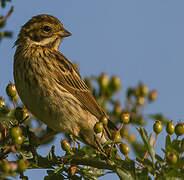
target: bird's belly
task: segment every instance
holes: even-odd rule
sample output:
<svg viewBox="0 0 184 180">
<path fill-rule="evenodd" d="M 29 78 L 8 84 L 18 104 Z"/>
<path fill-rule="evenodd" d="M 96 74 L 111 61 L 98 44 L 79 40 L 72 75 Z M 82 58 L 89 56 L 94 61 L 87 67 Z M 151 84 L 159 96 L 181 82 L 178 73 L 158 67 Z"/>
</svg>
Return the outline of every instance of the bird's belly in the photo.
<svg viewBox="0 0 184 180">
<path fill-rule="evenodd" d="M 63 88 L 55 86 L 49 89 L 44 85 L 44 81 L 41 81 L 42 85 L 36 86 L 30 89 L 26 84 L 22 90 L 23 85 L 21 84 L 19 90 L 20 97 L 22 101 L 31 113 L 46 124 L 55 131 L 60 132 L 64 132 L 71 133 L 77 136 L 82 130 L 89 131 L 93 130 L 93 126 L 97 121 L 96 117 L 89 113 L 77 99 L 71 94 Z"/>
</svg>

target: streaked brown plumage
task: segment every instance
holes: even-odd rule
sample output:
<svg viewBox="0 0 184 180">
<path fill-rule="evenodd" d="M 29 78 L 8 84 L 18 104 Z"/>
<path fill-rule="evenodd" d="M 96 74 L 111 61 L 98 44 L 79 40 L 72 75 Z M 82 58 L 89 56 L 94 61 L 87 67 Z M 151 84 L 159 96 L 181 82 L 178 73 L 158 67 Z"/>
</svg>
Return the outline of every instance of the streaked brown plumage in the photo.
<svg viewBox="0 0 184 180">
<path fill-rule="evenodd" d="M 64 29 L 60 21 L 55 17 L 48 15 L 38 15 L 29 20 L 22 28 L 15 43 L 17 47 L 14 58 L 14 74 L 15 84 L 19 95 L 22 101 L 29 110 L 40 120 L 46 123 L 52 129 L 59 132 L 65 132 L 74 134 L 75 136 L 82 137 L 87 144 L 95 145 L 93 128 L 95 123 L 101 118 L 106 115 L 103 110 L 98 104 L 71 62 L 63 55 L 58 50 L 58 46 L 63 38 L 71 35 L 68 31 Z M 104 141 L 103 137 L 101 141 Z"/>
</svg>

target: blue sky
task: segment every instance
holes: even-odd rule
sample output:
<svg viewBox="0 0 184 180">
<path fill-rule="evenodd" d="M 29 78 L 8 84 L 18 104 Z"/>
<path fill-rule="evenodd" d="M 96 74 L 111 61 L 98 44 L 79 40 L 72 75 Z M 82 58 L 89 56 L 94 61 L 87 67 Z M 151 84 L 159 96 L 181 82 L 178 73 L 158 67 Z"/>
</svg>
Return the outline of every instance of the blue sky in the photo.
<svg viewBox="0 0 184 180">
<path fill-rule="evenodd" d="M 140 81 L 144 82 L 151 89 L 157 89 L 159 93 L 158 100 L 153 104 L 147 107 L 146 112 L 148 113 L 161 112 L 168 117 L 174 120 L 175 123 L 184 118 L 184 95 L 184 85 L 183 81 L 184 73 L 184 13 L 183 9 L 184 5 L 184 0 L 179 0 L 175 1 L 171 0 L 155 0 L 153 1 L 145 0 L 67 0 L 37 1 L 39 0 L 26 1 L 22 0 L 12 0 L 15 7 L 14 13 L 8 20 L 6 29 L 14 31 L 13 39 L 4 39 L 0 46 L 0 95 L 5 95 L 5 88 L 9 80 L 13 80 L 13 56 L 15 49 L 12 48 L 13 44 L 20 29 L 23 24 L 34 15 L 45 13 L 55 16 L 62 21 L 66 29 L 72 33 L 71 37 L 65 39 L 60 47 L 61 52 L 72 61 L 77 61 L 80 66 L 80 72 L 83 77 L 91 75 L 99 75 L 102 71 L 106 72 L 110 75 L 117 74 L 121 79 L 123 87 L 121 94 L 123 102 L 124 98 L 125 89 L 130 86 L 135 86 Z M 45 172 L 41 171 L 28 172 L 30 179 L 41 177 Z M 107 175 L 104 179 L 116 179 L 116 177 Z M 157 145 L 161 146 L 163 138 L 160 138 Z M 152 130 L 152 121 L 147 128 Z M 7 9 L 1 11 L 1 15 L 6 13 Z M 49 150 L 40 148 L 43 153 Z M 60 138 L 58 137 L 55 144 L 59 143 Z M 160 137 L 164 137 L 164 132 Z"/>
</svg>

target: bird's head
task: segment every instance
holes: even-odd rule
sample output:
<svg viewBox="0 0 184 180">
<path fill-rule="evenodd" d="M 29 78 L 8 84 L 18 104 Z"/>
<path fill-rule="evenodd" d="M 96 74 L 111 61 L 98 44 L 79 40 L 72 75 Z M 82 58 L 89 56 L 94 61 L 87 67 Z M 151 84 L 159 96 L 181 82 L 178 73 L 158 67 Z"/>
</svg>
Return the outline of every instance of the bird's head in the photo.
<svg viewBox="0 0 184 180">
<path fill-rule="evenodd" d="M 52 47 L 55 49 L 57 49 L 62 39 L 65 37 L 71 36 L 71 33 L 64 29 L 63 24 L 56 18 L 50 15 L 42 14 L 43 15 L 39 15 L 32 17 L 26 24 L 25 23 L 21 29 L 20 33 L 19 33 L 17 41 L 16 40 L 15 45 L 25 45 L 23 44 L 36 45 Z"/>
</svg>

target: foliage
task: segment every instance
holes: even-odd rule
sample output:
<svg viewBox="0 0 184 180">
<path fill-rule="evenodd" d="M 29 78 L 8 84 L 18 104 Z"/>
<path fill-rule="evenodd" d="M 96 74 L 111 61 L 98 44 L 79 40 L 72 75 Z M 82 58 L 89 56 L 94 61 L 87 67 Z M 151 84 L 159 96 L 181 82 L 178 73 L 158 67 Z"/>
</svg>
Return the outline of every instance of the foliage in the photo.
<svg viewBox="0 0 184 180">
<path fill-rule="evenodd" d="M 120 179 L 128 179 L 132 180 L 137 179 L 151 179 L 152 176 L 156 179 L 183 179 L 184 175 L 184 141 L 183 137 L 184 131 L 184 122 L 178 122 L 176 126 L 161 114 L 155 114 L 145 115 L 144 111 L 146 107 L 157 99 L 157 90 L 149 90 L 145 84 L 141 83 L 134 87 L 131 87 L 126 90 L 126 98 L 123 106 L 119 93 L 122 87 L 121 82 L 118 76 L 109 77 L 105 72 L 97 76 L 85 77 L 85 81 L 96 99 L 106 112 L 110 118 L 119 129 L 112 133 L 114 137 L 97 150 L 81 143 L 78 138 L 71 135 L 66 135 L 66 138 L 61 140 L 61 149 L 66 153 L 61 156 L 56 155 L 54 145 L 45 157 L 37 152 L 39 145 L 44 144 L 52 143 L 55 133 L 50 128 L 44 128 L 43 124 L 32 116 L 23 104 L 20 103 L 15 87 L 14 83 L 9 83 L 6 88 L 6 92 L 9 98 L 10 105 L 7 105 L 3 97 L 0 97 L 0 179 L 6 179 L 10 176 L 14 177 L 19 175 L 21 179 L 29 179 L 24 175 L 25 169 L 47 169 L 47 174 L 44 178 L 45 180 L 60 179 L 89 179 L 94 180 L 109 173 L 116 173 Z M 156 146 L 157 138 L 162 132 L 164 125 L 168 134 L 163 141 L 166 147 L 162 149 L 164 156 L 159 155 Z M 94 133 L 103 132 L 103 128 L 107 125 L 106 119 L 102 119 L 101 122 L 95 125 Z M 148 133 L 144 127 L 149 120 L 154 120 L 153 130 L 156 134 Z M 8 14 L 0 19 L 0 28 L 4 27 L 7 19 L 14 9 L 12 9 Z M 136 135 L 132 133 L 128 130 L 132 127 L 136 127 L 142 141 L 140 142 L 136 139 Z M 134 152 L 136 158 L 129 157 L 129 151 Z M 8 0 L 1 0 L 1 5 L 3 8 Z M 14 160 L 8 157 L 14 155 Z M 2 37 L 6 37 L 5 32 Z"/>
</svg>

